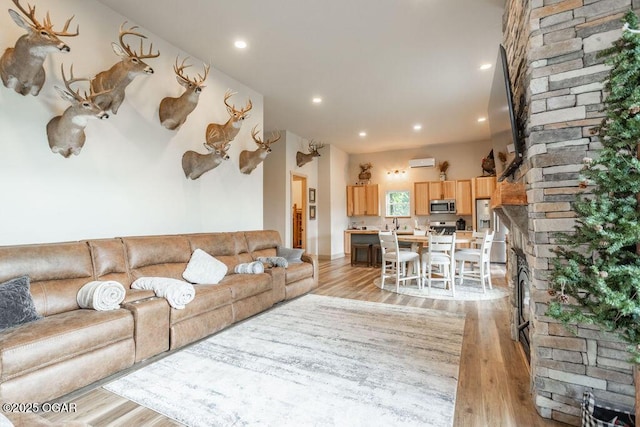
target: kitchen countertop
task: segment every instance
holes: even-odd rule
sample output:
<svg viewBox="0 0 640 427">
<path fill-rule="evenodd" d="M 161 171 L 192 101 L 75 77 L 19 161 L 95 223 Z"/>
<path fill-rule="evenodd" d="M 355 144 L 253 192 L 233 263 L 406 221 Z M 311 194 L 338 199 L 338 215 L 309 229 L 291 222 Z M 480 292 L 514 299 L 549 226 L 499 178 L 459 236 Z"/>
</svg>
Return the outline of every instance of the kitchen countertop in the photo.
<svg viewBox="0 0 640 427">
<path fill-rule="evenodd" d="M 378 232 L 382 230 L 374 229 L 368 230 L 347 229 L 349 230 L 345 230 L 346 233 L 357 234 L 378 234 Z M 408 234 L 413 234 L 413 230 L 398 230 L 397 233 L 399 235 L 405 234 L 410 235 Z"/>
</svg>

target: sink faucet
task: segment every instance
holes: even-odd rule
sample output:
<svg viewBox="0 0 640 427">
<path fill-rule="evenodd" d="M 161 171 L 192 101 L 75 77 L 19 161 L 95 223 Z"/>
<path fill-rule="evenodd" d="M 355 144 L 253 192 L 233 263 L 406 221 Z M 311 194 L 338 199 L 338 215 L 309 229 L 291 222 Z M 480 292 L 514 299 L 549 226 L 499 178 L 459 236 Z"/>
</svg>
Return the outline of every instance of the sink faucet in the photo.
<svg viewBox="0 0 640 427">
<path fill-rule="evenodd" d="M 397 217 L 394 217 L 393 221 L 395 230 L 398 230 L 399 228 L 399 222 Z"/>
</svg>

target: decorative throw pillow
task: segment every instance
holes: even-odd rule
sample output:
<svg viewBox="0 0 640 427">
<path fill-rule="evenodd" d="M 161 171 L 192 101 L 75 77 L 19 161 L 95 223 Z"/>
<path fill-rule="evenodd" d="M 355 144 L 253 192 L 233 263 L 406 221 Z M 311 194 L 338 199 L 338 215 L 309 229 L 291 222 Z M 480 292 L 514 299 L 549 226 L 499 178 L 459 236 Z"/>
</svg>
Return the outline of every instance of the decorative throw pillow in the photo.
<svg viewBox="0 0 640 427">
<path fill-rule="evenodd" d="M 223 279 L 227 272 L 227 266 L 223 263 L 201 249 L 196 249 L 193 253 L 189 262 L 183 274 L 183 278 L 191 283 L 200 284 L 218 284 Z"/>
<path fill-rule="evenodd" d="M 302 263 L 301 258 L 304 252 L 304 249 L 289 248 L 278 246 L 276 256 L 285 258 L 290 264 L 297 263 Z"/>
<path fill-rule="evenodd" d="M 28 276 L 22 276 L 0 284 L 0 330 L 41 319 L 43 317 L 37 313 L 30 291 L 30 280 Z"/>
</svg>

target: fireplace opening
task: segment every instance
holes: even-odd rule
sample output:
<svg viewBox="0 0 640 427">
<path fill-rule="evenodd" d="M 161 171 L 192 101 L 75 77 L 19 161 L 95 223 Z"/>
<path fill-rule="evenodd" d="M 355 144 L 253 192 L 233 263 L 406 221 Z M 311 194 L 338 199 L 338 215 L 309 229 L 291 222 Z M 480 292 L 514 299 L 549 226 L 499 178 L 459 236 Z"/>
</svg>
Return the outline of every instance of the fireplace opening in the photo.
<svg viewBox="0 0 640 427">
<path fill-rule="evenodd" d="M 529 317 L 530 313 L 529 305 L 530 301 L 529 274 L 529 270 L 526 256 L 522 250 L 513 247 L 516 258 L 517 265 L 515 278 L 516 306 L 517 311 L 516 316 L 517 338 L 521 345 L 529 364 L 531 360 L 529 332 L 530 321 Z"/>
</svg>

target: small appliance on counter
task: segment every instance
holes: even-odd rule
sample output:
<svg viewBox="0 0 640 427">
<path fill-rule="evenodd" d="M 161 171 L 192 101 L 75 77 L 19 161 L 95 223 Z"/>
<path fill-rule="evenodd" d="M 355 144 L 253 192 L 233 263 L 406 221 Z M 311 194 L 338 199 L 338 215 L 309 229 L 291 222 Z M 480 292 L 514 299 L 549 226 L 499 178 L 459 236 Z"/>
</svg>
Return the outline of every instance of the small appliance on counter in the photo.
<svg viewBox="0 0 640 427">
<path fill-rule="evenodd" d="M 463 218 L 459 218 L 456 222 L 456 229 L 460 231 L 462 231 L 466 229 L 466 222 Z"/>
</svg>

